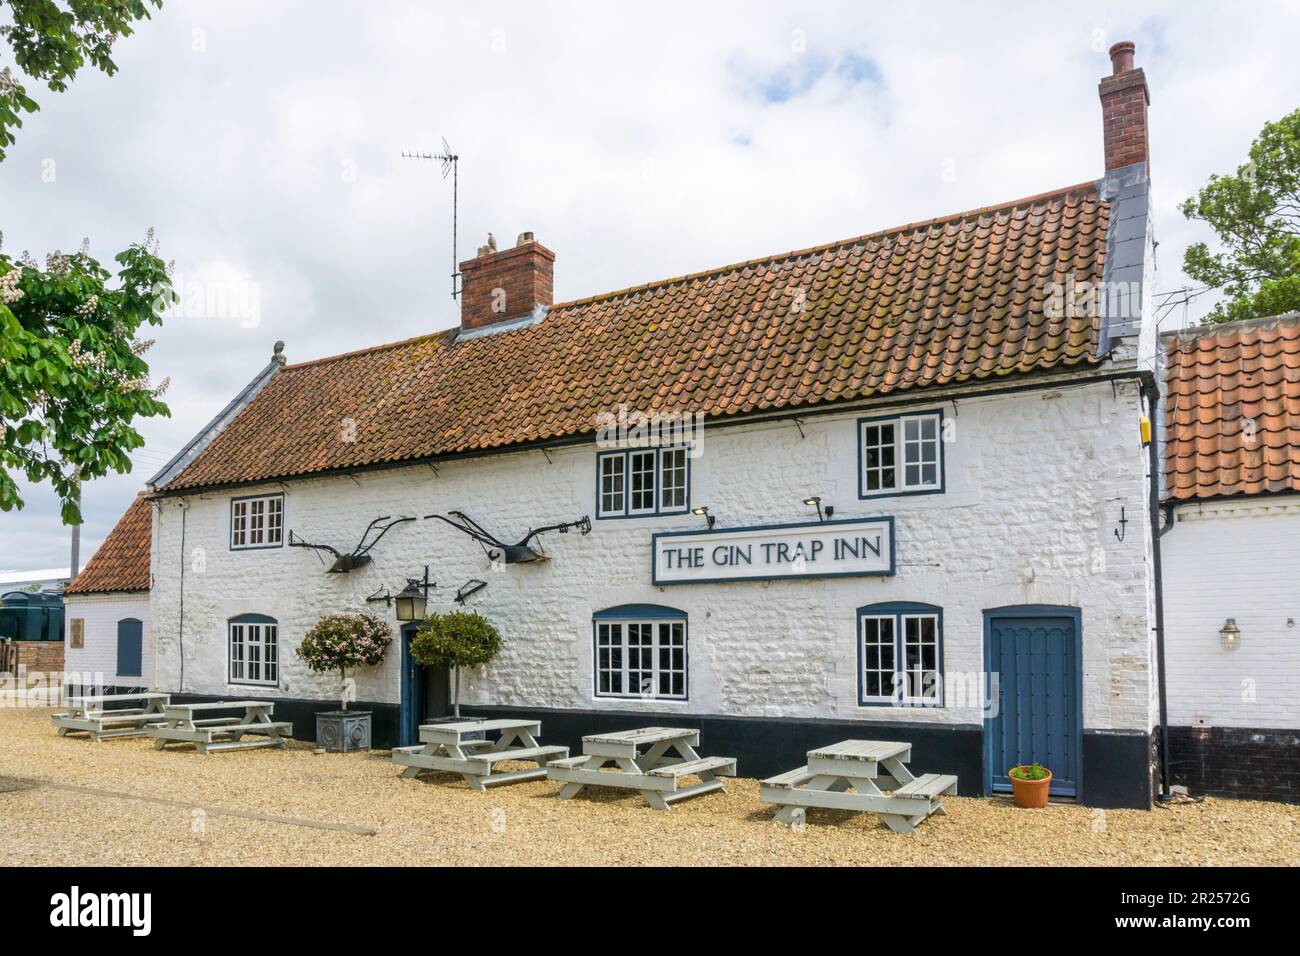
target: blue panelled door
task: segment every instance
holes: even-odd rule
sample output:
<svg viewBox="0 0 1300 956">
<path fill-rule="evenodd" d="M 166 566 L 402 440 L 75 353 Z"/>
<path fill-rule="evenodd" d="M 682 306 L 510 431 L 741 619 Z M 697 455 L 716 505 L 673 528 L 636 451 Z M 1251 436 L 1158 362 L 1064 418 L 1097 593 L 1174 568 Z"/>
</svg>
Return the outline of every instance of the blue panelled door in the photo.
<svg viewBox="0 0 1300 956">
<path fill-rule="evenodd" d="M 399 745 L 410 746 L 418 744 L 419 727 L 425 718 L 426 670 L 415 662 L 410 655 L 409 644 L 419 628 L 414 624 L 403 627 L 401 632 L 402 650 L 402 691 L 400 712 Z"/>
<path fill-rule="evenodd" d="M 1038 762 L 1053 772 L 1051 795 L 1072 796 L 1078 793 L 1081 752 L 1081 621 L 1078 609 L 1049 606 L 1020 606 L 985 611 L 986 658 L 991 689 L 997 687 L 996 706 L 986 717 L 986 783 L 991 791 L 1011 790 L 1006 771 L 1016 765 Z"/>
<path fill-rule="evenodd" d="M 121 676 L 129 676 L 138 677 L 142 676 L 142 621 L 132 618 L 118 620 L 117 629 L 117 656 L 116 675 Z"/>
</svg>

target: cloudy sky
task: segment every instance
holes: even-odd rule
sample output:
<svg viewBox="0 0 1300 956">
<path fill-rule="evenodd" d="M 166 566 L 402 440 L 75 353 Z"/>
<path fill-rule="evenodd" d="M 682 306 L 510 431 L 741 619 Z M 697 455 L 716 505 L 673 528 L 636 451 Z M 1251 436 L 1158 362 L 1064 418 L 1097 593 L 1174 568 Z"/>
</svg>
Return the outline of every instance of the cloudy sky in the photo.
<svg viewBox="0 0 1300 956">
<path fill-rule="evenodd" d="M 1069 13 L 1048 4 L 722 3 L 451 3 L 343 0 L 166 0 L 164 10 L 117 47 L 115 77 L 85 72 L 61 95 L 28 86 L 41 105 L 0 167 L 0 222 L 7 252 L 71 250 L 87 235 L 102 262 L 155 227 L 184 299 L 149 355 L 155 380 L 170 376 L 171 418 L 142 422 L 147 442 L 132 473 L 86 486 L 83 562 L 146 480 L 266 363 L 278 338 L 292 362 L 447 328 L 458 321 L 451 296 L 451 189 L 435 165 L 402 159 L 403 150 L 433 150 L 445 136 L 460 156 L 460 255 L 467 258 L 491 229 L 504 244 L 526 229 L 555 251 L 557 301 L 987 205 L 1099 177 L 1103 169 L 1097 79 L 1109 72 L 1108 45 L 1131 38 L 1151 88 L 1151 142 L 1160 292 L 1183 287 L 1182 250 L 1204 234 L 1175 208 L 1213 172 L 1233 171 L 1262 124 L 1300 106 L 1300 5 L 1099 2 Z M 0 515 L 0 568 L 48 568 L 67 562 L 68 540 L 51 493 L 27 487 L 24 511 Z M 1200 317 L 1205 298 L 1165 318 L 1166 328 Z"/>
</svg>

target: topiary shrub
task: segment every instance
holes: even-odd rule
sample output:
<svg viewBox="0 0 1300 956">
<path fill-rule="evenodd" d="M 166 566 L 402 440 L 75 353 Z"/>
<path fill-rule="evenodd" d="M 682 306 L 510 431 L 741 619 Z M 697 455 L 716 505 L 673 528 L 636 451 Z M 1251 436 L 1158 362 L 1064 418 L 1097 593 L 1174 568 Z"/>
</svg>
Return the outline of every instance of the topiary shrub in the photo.
<svg viewBox="0 0 1300 956">
<path fill-rule="evenodd" d="M 479 613 L 457 612 L 430 615 L 420 626 L 410 645 L 411 658 L 417 663 L 424 666 L 453 668 L 454 677 L 453 700 L 453 715 L 459 719 L 460 668 L 484 666 L 499 654 L 502 642 L 499 632 Z"/>
<path fill-rule="evenodd" d="M 381 663 L 392 640 L 392 627 L 371 613 L 355 614 L 335 614 L 325 616 L 310 629 L 297 649 L 297 654 L 313 671 L 322 673 L 339 671 L 342 688 L 341 701 L 343 711 L 348 709 L 347 669 L 362 666 L 375 666 Z"/>
</svg>

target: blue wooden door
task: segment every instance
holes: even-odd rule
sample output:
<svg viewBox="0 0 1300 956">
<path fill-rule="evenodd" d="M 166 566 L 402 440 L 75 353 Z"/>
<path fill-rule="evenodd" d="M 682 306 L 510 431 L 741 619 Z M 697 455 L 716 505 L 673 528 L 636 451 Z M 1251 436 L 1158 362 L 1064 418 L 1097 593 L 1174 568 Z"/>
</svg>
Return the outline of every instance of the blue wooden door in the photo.
<svg viewBox="0 0 1300 956">
<path fill-rule="evenodd" d="M 410 655 L 409 646 L 418 629 L 417 625 L 408 625 L 402 629 L 401 635 L 402 645 L 402 691 L 400 713 L 399 741 L 401 746 L 412 746 L 419 743 L 418 734 L 420 725 L 425 717 L 426 677 L 425 669 L 416 663 Z"/>
<path fill-rule="evenodd" d="M 1021 606 L 985 611 L 986 658 L 990 688 L 997 690 L 985 722 L 986 752 L 986 786 L 993 791 L 1011 790 L 1007 772 L 1012 766 L 1037 762 L 1052 771 L 1051 795 L 1072 796 L 1078 794 L 1080 777 L 1082 709 L 1081 694 L 1081 621 L 1078 609 L 1044 606 Z"/>
<path fill-rule="evenodd" d="M 117 676 L 142 677 L 142 621 L 132 618 L 118 620 L 117 629 L 117 659 L 116 672 Z"/>
</svg>

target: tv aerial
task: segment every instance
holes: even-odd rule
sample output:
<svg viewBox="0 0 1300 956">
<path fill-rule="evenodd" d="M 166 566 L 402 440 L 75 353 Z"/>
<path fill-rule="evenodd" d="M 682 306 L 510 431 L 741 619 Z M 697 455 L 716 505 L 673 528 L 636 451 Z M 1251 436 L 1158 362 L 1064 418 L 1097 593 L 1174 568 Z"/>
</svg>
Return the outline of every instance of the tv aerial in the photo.
<svg viewBox="0 0 1300 956">
<path fill-rule="evenodd" d="M 442 151 L 438 153 L 402 151 L 402 158 L 417 160 L 441 162 L 441 177 L 445 180 L 450 172 L 453 180 L 453 228 L 452 297 L 457 298 L 460 290 L 459 285 L 460 276 L 457 249 L 458 214 L 458 155 L 454 154 L 444 136 L 441 141 Z"/>
</svg>

